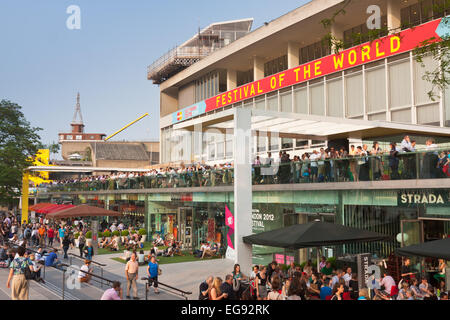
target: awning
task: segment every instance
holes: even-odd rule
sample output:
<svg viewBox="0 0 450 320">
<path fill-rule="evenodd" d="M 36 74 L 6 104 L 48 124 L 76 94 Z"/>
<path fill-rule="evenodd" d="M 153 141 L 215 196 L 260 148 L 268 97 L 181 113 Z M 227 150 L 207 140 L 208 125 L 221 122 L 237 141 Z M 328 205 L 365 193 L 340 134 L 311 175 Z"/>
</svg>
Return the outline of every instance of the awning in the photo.
<svg viewBox="0 0 450 320">
<path fill-rule="evenodd" d="M 29 207 L 29 211 L 35 211 L 39 209 L 53 205 L 52 203 L 39 203 Z"/>
<path fill-rule="evenodd" d="M 404 256 L 413 256 L 428 257 L 440 259 L 450 260 L 450 238 L 436 241 L 422 243 L 417 245 L 413 245 L 398 249 L 396 250 L 397 254 Z"/>
<path fill-rule="evenodd" d="M 339 245 L 358 242 L 366 242 L 387 240 L 389 237 L 380 233 L 334 224 L 322 222 L 310 222 L 312 223 L 294 225 L 289 227 L 261 233 L 249 236 L 243 238 L 244 243 L 261 245 L 291 249 L 298 249 L 310 247 L 317 247 Z"/>
<path fill-rule="evenodd" d="M 121 216 L 121 213 L 97 207 L 85 205 L 81 205 L 73 207 L 60 211 L 47 214 L 47 218 L 54 219 L 70 218 L 81 217 L 95 217 L 112 216 L 116 217 Z"/>
</svg>

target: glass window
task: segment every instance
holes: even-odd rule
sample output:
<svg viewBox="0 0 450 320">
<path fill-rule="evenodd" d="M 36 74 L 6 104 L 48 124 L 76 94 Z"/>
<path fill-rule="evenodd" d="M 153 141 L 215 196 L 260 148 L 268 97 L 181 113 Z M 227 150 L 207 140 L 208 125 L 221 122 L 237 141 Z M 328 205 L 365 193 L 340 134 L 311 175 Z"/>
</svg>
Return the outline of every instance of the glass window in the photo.
<svg viewBox="0 0 450 320">
<path fill-rule="evenodd" d="M 367 88 L 367 108 L 368 112 L 382 111 L 386 109 L 386 80 L 385 67 L 367 71 L 366 74 L 367 82 L 366 80 Z"/>
<path fill-rule="evenodd" d="M 391 116 L 391 120 L 392 122 L 407 123 L 411 123 L 411 111 L 410 109 L 406 109 L 404 110 L 392 111 Z"/>
<path fill-rule="evenodd" d="M 275 151 L 279 150 L 279 138 L 277 137 L 270 137 L 270 151 Z"/>
<path fill-rule="evenodd" d="M 227 140 L 226 143 L 226 158 L 232 158 L 233 156 L 233 140 Z"/>
<path fill-rule="evenodd" d="M 339 80 L 327 81 L 327 90 L 328 98 L 327 96 L 328 108 L 328 116 L 337 117 L 343 117 L 343 90 L 342 81 L 340 78 Z"/>
<path fill-rule="evenodd" d="M 293 149 L 293 139 L 291 138 L 283 138 L 281 139 L 282 147 L 283 150 L 288 149 Z"/>
<path fill-rule="evenodd" d="M 296 142 L 296 148 L 301 148 L 303 149 L 308 147 L 309 145 L 309 140 L 301 140 L 297 139 Z"/>
<path fill-rule="evenodd" d="M 265 152 L 267 145 L 266 147 L 267 137 L 265 136 L 258 136 L 257 143 L 257 152 Z"/>
<path fill-rule="evenodd" d="M 363 90 L 363 82 L 362 73 L 350 76 L 345 77 L 346 85 L 346 108 L 348 117 L 353 117 L 363 115 L 363 97 L 364 99 Z"/>
<path fill-rule="evenodd" d="M 294 92 L 295 105 L 295 109 L 294 109 L 296 113 L 304 114 L 308 114 L 309 113 L 308 102 L 308 98 L 307 89 L 306 87 L 304 88 L 296 89 Z"/>
<path fill-rule="evenodd" d="M 267 98 L 268 108 L 268 110 L 273 111 L 278 111 L 278 94 L 271 96 Z"/>
<path fill-rule="evenodd" d="M 322 83 L 321 85 L 317 85 L 313 86 L 310 87 L 311 101 L 311 113 L 314 115 L 325 115 L 324 96 L 324 86 Z"/>
<path fill-rule="evenodd" d="M 435 104 L 417 107 L 417 120 L 419 124 L 439 125 L 440 124 L 439 103 L 435 103 Z"/>
<path fill-rule="evenodd" d="M 432 89 L 432 83 L 428 80 L 423 78 L 426 76 L 426 72 L 431 72 L 435 71 L 438 67 L 438 62 L 431 57 L 432 56 L 428 56 L 423 58 L 424 67 L 419 63 L 414 60 L 415 76 L 414 74 L 415 80 L 415 101 L 416 105 L 432 102 L 428 94 Z M 440 94 L 435 93 L 435 100 Z"/>
<path fill-rule="evenodd" d="M 292 94 L 291 92 L 287 92 L 280 95 L 281 109 L 282 112 L 287 112 L 291 113 L 292 111 Z"/>
<path fill-rule="evenodd" d="M 390 106 L 391 108 L 407 106 L 411 105 L 411 82 L 410 65 L 409 61 L 398 63 L 392 64 L 389 66 L 390 92 L 389 94 L 390 98 Z"/>
<path fill-rule="evenodd" d="M 259 110 L 265 110 L 265 96 L 263 96 L 263 97 L 255 99 L 255 108 Z"/>
<path fill-rule="evenodd" d="M 225 144 L 224 142 L 220 142 L 218 143 L 217 144 L 217 159 L 224 159 L 225 151 Z"/>
</svg>

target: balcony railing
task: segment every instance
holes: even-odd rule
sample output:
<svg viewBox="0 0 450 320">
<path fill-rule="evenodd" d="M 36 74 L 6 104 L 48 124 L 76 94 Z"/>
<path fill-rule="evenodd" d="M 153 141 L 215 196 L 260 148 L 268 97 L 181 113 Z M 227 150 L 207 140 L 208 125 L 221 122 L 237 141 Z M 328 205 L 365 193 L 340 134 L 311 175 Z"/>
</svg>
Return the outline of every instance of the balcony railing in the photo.
<svg viewBox="0 0 450 320">
<path fill-rule="evenodd" d="M 264 165 L 258 166 L 252 165 L 252 185 L 271 184 L 288 184 L 345 182 L 370 181 L 406 180 L 419 179 L 444 179 L 450 177 L 449 162 L 450 162 L 448 150 L 432 150 L 412 153 L 399 153 L 395 156 L 384 154 L 373 156 L 355 157 L 321 160 L 306 160 L 275 164 L 271 166 Z M 95 191 L 108 190 L 125 190 L 202 187 L 232 186 L 234 182 L 233 167 L 224 169 L 197 170 L 179 173 L 161 173 L 149 176 L 142 176 L 131 178 L 110 179 L 68 183 L 60 183 L 46 186 L 42 186 L 49 192 Z"/>
</svg>

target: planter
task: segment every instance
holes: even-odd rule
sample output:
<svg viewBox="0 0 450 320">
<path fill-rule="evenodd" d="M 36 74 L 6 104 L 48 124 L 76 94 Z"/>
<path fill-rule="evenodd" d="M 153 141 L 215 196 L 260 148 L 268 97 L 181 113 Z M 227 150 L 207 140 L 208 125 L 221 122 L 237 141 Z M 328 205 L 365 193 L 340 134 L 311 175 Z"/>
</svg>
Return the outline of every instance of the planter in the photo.
<svg viewBox="0 0 450 320">
<path fill-rule="evenodd" d="M 147 235 L 142 235 L 141 241 L 144 242 L 146 242 Z"/>
<path fill-rule="evenodd" d="M 78 248 L 79 246 L 79 240 L 77 239 L 75 239 L 75 247 Z"/>
</svg>

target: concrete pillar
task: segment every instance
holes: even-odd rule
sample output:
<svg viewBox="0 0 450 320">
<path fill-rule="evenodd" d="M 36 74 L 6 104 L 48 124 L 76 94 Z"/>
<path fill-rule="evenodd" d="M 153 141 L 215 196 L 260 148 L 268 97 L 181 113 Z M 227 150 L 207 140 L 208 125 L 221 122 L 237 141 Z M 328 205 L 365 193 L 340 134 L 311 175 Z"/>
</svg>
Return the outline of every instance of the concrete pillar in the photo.
<svg viewBox="0 0 450 320">
<path fill-rule="evenodd" d="M 297 67 L 300 63 L 300 44 L 295 42 L 288 42 L 287 59 L 288 57 L 288 69 L 291 69 Z"/>
<path fill-rule="evenodd" d="M 401 1 L 395 0 L 387 0 L 387 26 L 390 34 L 400 31 L 401 25 Z"/>
<path fill-rule="evenodd" d="M 254 79 L 254 81 L 256 81 L 264 78 L 264 59 L 260 57 L 256 57 L 256 55 L 253 60 Z"/>
<path fill-rule="evenodd" d="M 237 86 L 237 71 L 235 70 L 227 69 L 227 91 L 229 91 L 235 89 Z"/>
<path fill-rule="evenodd" d="M 235 233 L 234 237 L 235 245 L 235 263 L 240 263 L 242 272 L 247 275 L 251 274 L 252 258 L 252 246 L 243 243 L 243 237 L 252 234 L 252 192 L 251 161 L 251 110 L 247 108 L 236 108 L 234 115 L 234 142 L 233 146 L 234 152 L 234 201 Z"/>
</svg>

